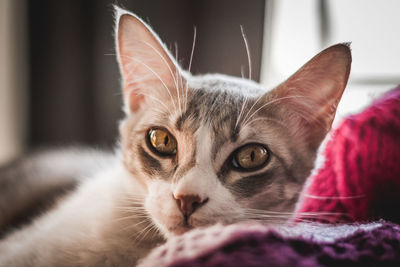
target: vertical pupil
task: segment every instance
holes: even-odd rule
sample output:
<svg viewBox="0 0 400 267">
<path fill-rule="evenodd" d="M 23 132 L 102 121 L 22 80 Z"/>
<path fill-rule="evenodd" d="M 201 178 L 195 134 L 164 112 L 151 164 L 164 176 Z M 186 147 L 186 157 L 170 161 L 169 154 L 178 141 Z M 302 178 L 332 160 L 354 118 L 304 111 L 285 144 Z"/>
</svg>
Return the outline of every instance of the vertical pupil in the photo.
<svg viewBox="0 0 400 267">
<path fill-rule="evenodd" d="M 252 151 L 250 155 L 251 159 L 251 161 L 254 161 L 255 155 L 254 151 Z"/>
<path fill-rule="evenodd" d="M 164 145 L 166 146 L 167 145 L 169 140 L 168 135 L 167 135 L 164 140 Z"/>
</svg>

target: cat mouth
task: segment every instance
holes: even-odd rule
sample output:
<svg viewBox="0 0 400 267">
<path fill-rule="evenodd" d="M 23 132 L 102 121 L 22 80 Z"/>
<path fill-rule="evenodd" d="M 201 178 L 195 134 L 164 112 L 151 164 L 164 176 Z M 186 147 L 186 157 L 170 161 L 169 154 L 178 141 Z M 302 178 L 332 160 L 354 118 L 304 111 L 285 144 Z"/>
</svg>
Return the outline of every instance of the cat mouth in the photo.
<svg viewBox="0 0 400 267">
<path fill-rule="evenodd" d="M 185 217 L 182 221 L 173 227 L 170 227 L 169 231 L 175 235 L 181 235 L 195 228 L 196 227 L 191 224 L 190 224 L 187 218 Z"/>
</svg>

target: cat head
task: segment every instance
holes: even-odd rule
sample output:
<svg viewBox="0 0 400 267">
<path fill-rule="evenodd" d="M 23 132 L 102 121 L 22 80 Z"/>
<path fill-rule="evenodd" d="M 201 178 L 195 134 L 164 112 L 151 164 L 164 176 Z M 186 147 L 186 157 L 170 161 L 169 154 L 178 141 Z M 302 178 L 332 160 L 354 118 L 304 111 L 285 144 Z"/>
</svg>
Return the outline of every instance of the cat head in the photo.
<svg viewBox="0 0 400 267">
<path fill-rule="evenodd" d="M 166 236 L 180 234 L 194 227 L 206 226 L 217 222 L 228 223 L 252 219 L 265 221 L 273 223 L 288 219 L 288 215 L 293 211 L 303 185 L 313 166 L 318 147 L 330 128 L 335 115 L 336 108 L 348 80 L 351 62 L 350 48 L 345 44 L 338 44 L 319 53 L 282 84 L 268 91 L 258 84 L 249 80 L 214 74 L 195 76 L 182 69 L 151 28 L 136 16 L 118 8 L 116 35 L 117 57 L 122 75 L 122 86 L 126 116 L 121 125 L 122 153 L 125 167 L 142 186 L 144 208 L 155 224 Z"/>
</svg>

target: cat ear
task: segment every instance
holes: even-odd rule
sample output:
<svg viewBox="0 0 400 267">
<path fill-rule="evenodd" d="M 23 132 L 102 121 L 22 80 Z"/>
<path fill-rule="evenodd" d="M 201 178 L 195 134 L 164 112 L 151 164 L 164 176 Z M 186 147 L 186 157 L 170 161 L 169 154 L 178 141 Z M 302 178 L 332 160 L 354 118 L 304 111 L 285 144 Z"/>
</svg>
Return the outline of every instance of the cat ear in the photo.
<svg viewBox="0 0 400 267">
<path fill-rule="evenodd" d="M 282 99 L 278 102 L 284 111 L 289 121 L 290 126 L 295 128 L 296 133 L 306 137 L 310 146 L 315 150 L 330 129 L 335 116 L 337 106 L 347 83 L 351 66 L 351 52 L 348 44 L 338 44 L 325 49 L 309 61 L 287 80 L 272 91 L 274 99 Z"/>
<path fill-rule="evenodd" d="M 127 111 L 132 112 L 136 111 L 143 106 L 144 101 L 150 98 L 157 101 L 166 102 L 173 99 L 177 91 L 177 81 L 180 71 L 178 65 L 158 37 L 146 23 L 136 16 L 115 6 L 117 19 L 116 28 L 116 37 L 117 57 L 122 77 L 122 85 L 125 104 Z"/>
</svg>

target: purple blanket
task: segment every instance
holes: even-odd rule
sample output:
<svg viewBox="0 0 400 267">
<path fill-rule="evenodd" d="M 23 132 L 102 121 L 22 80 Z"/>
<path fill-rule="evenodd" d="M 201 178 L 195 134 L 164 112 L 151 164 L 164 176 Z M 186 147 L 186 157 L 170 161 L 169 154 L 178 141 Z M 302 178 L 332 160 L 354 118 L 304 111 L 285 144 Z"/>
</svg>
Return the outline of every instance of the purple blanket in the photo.
<svg viewBox="0 0 400 267">
<path fill-rule="evenodd" d="M 225 226 L 217 225 L 210 228 L 195 230 L 185 235 L 172 239 L 162 246 L 156 249 L 141 262 L 140 266 L 309 266 L 400 266 L 400 229 L 398 225 L 383 221 L 373 223 L 352 225 L 342 225 L 338 226 L 314 224 L 300 224 L 295 226 L 271 227 L 256 224 L 248 225 L 235 225 Z"/>
</svg>

